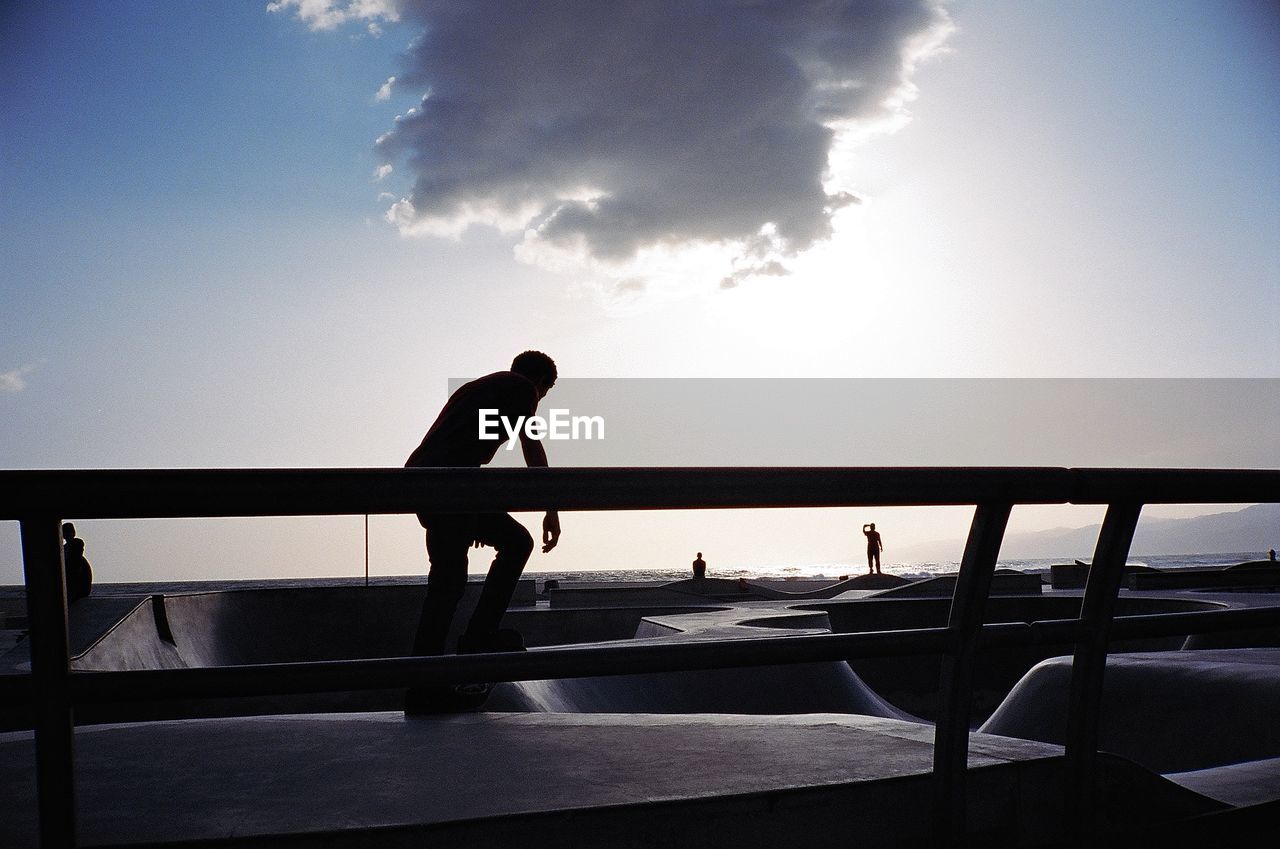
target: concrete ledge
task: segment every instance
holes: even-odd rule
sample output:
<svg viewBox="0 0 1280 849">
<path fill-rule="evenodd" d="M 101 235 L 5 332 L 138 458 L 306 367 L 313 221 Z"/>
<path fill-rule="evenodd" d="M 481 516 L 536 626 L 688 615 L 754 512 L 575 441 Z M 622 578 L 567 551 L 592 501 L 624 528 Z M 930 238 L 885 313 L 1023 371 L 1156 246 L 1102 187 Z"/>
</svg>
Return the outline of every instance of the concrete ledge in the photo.
<svg viewBox="0 0 1280 849">
<path fill-rule="evenodd" d="M 201 839 L 219 846 L 409 846 L 449 838 L 484 846 L 641 846 L 828 847 L 834 834 L 857 834 L 859 847 L 896 846 L 925 839 L 933 728 L 887 719 L 825 714 L 785 717 L 618 715 L 469 715 L 424 720 L 383 713 L 181 721 L 82 728 L 76 733 L 79 828 L 84 845 L 168 845 Z M 1061 829 L 1059 747 L 976 734 L 971 746 L 971 822 L 986 844 L 1047 842 Z M 36 846 L 31 735 L 0 734 L 0 788 L 8 813 L 0 821 L 0 845 L 21 849 Z M 1154 821 L 1222 807 L 1122 763 L 1118 766 L 1125 800 L 1117 809 L 1126 822 Z"/>
<path fill-rule="evenodd" d="M 1264 567 L 1258 568 L 1236 569 L 1196 570 L 1191 569 L 1159 572 L 1137 572 L 1127 576 L 1128 588 L 1136 590 L 1207 589 L 1251 588 L 1256 589 L 1280 589 L 1280 567 Z"/>
<path fill-rule="evenodd" d="M 884 590 L 875 594 L 874 598 L 952 598 L 957 575 L 952 574 L 923 580 Z M 991 586 L 991 595 L 1041 594 L 1042 590 L 1042 580 L 1040 575 L 1023 573 L 1012 570 L 998 569 L 994 574 Z"/>
<path fill-rule="evenodd" d="M 628 584 L 620 582 L 602 586 L 576 582 L 564 582 L 545 592 L 552 607 L 633 606 L 670 604 L 699 600 L 705 603 L 829 599 L 851 591 L 879 590 L 907 585 L 906 579 L 893 575 L 864 575 L 834 581 L 786 581 L 733 579 L 709 577 L 698 579 L 691 578 L 660 584 Z"/>
<path fill-rule="evenodd" d="M 1090 564 L 1077 561 L 1071 564 L 1055 564 L 1050 567 L 1050 584 L 1053 589 L 1083 589 L 1086 585 L 1090 568 Z M 1126 564 L 1125 569 L 1126 574 L 1130 575 L 1140 572 L 1144 573 L 1157 572 L 1153 568 L 1137 564 Z"/>
</svg>

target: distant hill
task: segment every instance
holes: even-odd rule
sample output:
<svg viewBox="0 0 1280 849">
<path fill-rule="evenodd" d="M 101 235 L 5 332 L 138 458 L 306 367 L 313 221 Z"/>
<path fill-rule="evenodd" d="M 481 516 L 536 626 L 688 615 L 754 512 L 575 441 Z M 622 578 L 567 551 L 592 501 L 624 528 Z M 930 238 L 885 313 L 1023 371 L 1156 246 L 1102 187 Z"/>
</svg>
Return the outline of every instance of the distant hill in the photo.
<svg viewBox="0 0 1280 849">
<path fill-rule="evenodd" d="M 1131 550 L 1134 556 L 1176 554 L 1204 554 L 1266 551 L 1270 548 L 1280 549 L 1280 504 L 1259 504 L 1235 511 L 1182 519 L 1145 518 L 1140 521 Z M 1100 527 L 1095 524 L 1077 528 L 1060 528 L 1028 533 L 1010 533 L 1005 539 L 1001 549 L 1001 558 L 1040 558 L 1087 559 L 1091 557 Z M 956 557 L 964 543 L 950 541 L 913 546 L 905 556 L 909 559 L 931 559 L 941 556 Z"/>
</svg>

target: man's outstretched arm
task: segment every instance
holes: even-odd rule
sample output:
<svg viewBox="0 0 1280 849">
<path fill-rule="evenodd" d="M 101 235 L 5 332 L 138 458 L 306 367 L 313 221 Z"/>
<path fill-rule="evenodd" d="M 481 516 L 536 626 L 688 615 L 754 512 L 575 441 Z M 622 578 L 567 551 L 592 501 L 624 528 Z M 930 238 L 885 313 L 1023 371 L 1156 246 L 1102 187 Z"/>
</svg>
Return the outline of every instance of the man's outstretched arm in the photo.
<svg viewBox="0 0 1280 849">
<path fill-rule="evenodd" d="M 531 468 L 549 466 L 545 450 L 540 440 L 530 438 L 522 432 L 521 437 L 521 448 L 527 466 Z M 557 544 L 561 531 L 557 510 L 548 510 L 544 517 L 542 531 L 543 553 L 550 552 Z"/>
</svg>

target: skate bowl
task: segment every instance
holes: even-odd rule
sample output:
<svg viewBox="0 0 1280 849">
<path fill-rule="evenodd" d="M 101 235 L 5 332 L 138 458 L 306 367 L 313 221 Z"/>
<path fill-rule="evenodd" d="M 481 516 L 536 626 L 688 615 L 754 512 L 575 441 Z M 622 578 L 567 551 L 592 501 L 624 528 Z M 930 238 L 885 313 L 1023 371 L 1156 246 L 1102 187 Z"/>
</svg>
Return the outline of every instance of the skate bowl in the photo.
<svg viewBox="0 0 1280 849">
<path fill-rule="evenodd" d="M 404 656 L 408 652 L 426 588 L 418 585 L 233 590 L 141 597 L 96 638 L 84 640 L 72 662 L 76 670 L 103 671 L 209 667 Z M 912 720 L 912 716 L 881 699 L 844 662 L 831 662 L 697 671 L 615 675 L 603 677 L 503 683 L 497 686 L 485 710 L 587 713 L 686 713 L 707 712 L 753 714 L 836 712 Z M 521 630 L 531 651 L 548 646 L 720 638 L 739 629 L 742 636 L 759 636 L 758 624 L 770 622 L 769 610 L 706 604 L 591 608 L 514 607 L 508 611 L 503 624 Z M 169 718 L 398 709 L 404 703 L 401 689 L 218 699 L 176 700 L 145 705 L 149 717 Z M 813 612 L 794 617 L 783 607 L 778 618 L 797 633 L 826 632 L 826 618 Z M 125 714 L 109 705 L 84 705 L 77 719 L 97 723 L 113 721 Z M 470 585 L 455 619 L 462 623 L 478 597 L 479 585 Z M 694 624 L 687 630 L 678 625 L 683 618 Z"/>
<path fill-rule="evenodd" d="M 878 594 L 873 597 L 851 601 L 834 600 L 793 605 L 792 610 L 826 614 L 831 631 L 838 633 L 897 630 L 946 626 L 951 599 Z M 933 720 L 937 713 L 939 677 L 938 658 L 929 656 L 855 658 L 849 662 L 857 675 L 873 690 L 897 708 L 915 716 Z M 990 714 L 1032 666 L 1063 651 L 1061 646 L 1027 644 L 1022 646 L 986 649 L 974 672 L 973 712 L 979 722 Z M 1037 594 L 992 596 L 985 607 L 985 623 L 1029 622 L 1073 618 L 1079 614 L 1081 599 L 1080 595 Z M 1117 600 L 1118 616 L 1224 609 L 1225 603 L 1202 599 L 1124 596 Z M 1120 652 L 1177 650 L 1185 645 L 1186 634 L 1165 637 L 1114 641 L 1112 650 Z"/>
</svg>

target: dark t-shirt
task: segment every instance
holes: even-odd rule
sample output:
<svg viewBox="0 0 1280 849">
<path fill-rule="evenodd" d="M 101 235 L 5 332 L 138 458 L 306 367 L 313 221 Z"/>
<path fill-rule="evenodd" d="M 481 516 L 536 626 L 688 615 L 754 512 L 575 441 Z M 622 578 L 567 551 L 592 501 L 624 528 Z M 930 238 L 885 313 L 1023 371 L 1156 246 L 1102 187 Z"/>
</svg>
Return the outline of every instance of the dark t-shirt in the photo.
<svg viewBox="0 0 1280 849">
<path fill-rule="evenodd" d="M 500 421 L 490 427 L 489 432 L 498 434 L 498 439 L 484 440 L 479 439 L 479 410 L 495 409 L 515 427 L 518 417 L 534 415 L 539 400 L 537 390 L 533 383 L 522 375 L 509 371 L 494 373 L 464 384 L 453 393 L 420 444 L 405 462 L 407 467 L 430 467 L 434 466 L 479 467 L 492 460 L 497 450 L 508 438 L 506 429 Z"/>
</svg>

